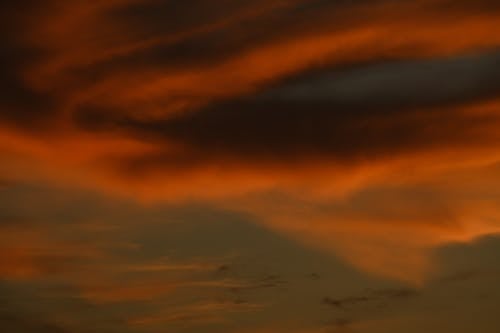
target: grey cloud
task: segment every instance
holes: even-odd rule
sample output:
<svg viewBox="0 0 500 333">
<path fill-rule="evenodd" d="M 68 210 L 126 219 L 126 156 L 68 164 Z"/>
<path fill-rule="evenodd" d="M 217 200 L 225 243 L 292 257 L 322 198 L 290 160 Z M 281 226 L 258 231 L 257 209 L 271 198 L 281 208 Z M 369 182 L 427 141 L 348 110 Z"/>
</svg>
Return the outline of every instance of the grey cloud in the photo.
<svg viewBox="0 0 500 333">
<path fill-rule="evenodd" d="M 297 103 L 308 102 L 331 102 L 363 105 L 369 109 L 378 104 L 387 105 L 420 105 L 442 103 L 458 102 L 469 99 L 495 95 L 500 89 L 500 52 L 491 53 L 463 55 L 452 58 L 442 58 L 427 60 L 394 61 L 365 67 L 361 66 L 350 70 L 328 72 L 324 69 L 321 74 L 314 77 L 295 79 L 299 82 L 286 83 L 257 96 L 257 100 L 273 101 L 277 100 Z"/>
</svg>

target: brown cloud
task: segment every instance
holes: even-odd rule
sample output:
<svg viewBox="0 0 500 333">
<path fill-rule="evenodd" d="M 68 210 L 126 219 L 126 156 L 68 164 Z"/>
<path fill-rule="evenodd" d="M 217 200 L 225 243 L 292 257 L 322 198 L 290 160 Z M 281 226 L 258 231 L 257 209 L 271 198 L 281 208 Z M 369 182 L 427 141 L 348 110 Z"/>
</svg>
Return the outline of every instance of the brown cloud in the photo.
<svg viewBox="0 0 500 333">
<path fill-rule="evenodd" d="M 21 223 L 21 225 L 15 224 L 2 224 L 1 228 L 0 263 L 0 278 L 8 280 L 26 280 L 66 274 L 83 265 L 88 261 L 102 259 L 103 255 L 102 249 L 97 246 L 72 242 L 62 239 L 53 233 L 49 231 L 32 224 Z"/>
<path fill-rule="evenodd" d="M 118 113 L 140 118 L 159 117 L 193 108 L 221 98 L 250 93 L 276 79 L 326 63 L 340 64 L 381 59 L 443 56 L 495 47 L 499 42 L 494 32 L 497 22 L 497 11 L 483 4 L 473 6 L 476 10 L 444 1 L 423 1 L 415 4 L 380 1 L 349 6 L 344 4 L 315 5 L 294 1 L 225 3 L 216 10 L 201 0 L 195 6 L 171 8 L 171 3 L 128 0 L 65 3 L 53 0 L 46 6 L 34 1 L 38 14 L 28 10 L 17 21 L 11 22 L 9 39 L 15 42 L 7 61 L 17 63 L 7 85 L 18 89 L 24 104 L 29 101 L 39 109 L 43 103 L 52 112 L 72 113 L 82 104 L 96 106 L 105 110 L 119 109 Z M 174 17 L 174 12 L 194 11 L 195 15 Z M 304 13 L 295 20 L 286 18 L 300 9 Z M 33 111 L 20 122 L 26 122 L 41 113 Z M 236 33 L 243 36 L 244 43 L 233 42 Z M 176 59 L 193 59 L 184 64 Z M 239 26 L 243 17 L 248 26 Z M 10 116 L 17 111 L 7 111 Z M 212 58 L 207 63 L 204 57 Z M 22 28 L 22 34 L 15 35 Z"/>
<path fill-rule="evenodd" d="M 217 323 L 223 323 L 228 320 L 220 313 L 228 314 L 232 313 L 257 311 L 261 310 L 262 305 L 245 303 L 238 303 L 227 301 L 221 301 L 219 302 L 207 302 L 178 307 L 170 307 L 159 313 L 146 316 L 133 318 L 128 321 L 131 326 L 145 326 L 163 324 L 191 326 L 203 325 Z"/>
<path fill-rule="evenodd" d="M 189 201 L 200 200 L 254 214 L 267 226 L 322 249 L 332 251 L 361 268 L 382 275 L 418 282 L 431 267 L 428 254 L 437 246 L 498 231 L 498 212 L 486 196 L 474 200 L 456 199 L 466 189 L 478 192 L 485 186 L 479 175 L 499 162 L 499 61 L 498 6 L 489 0 L 476 2 L 437 0 L 356 2 L 253 1 L 229 2 L 198 1 L 189 5 L 164 1 L 119 0 L 66 2 L 54 0 L 47 2 L 31 1 L 21 5 L 3 5 L 5 50 L 0 66 L 0 171 L 6 180 L 47 181 L 60 185 L 84 187 L 143 200 Z M 4 276 L 33 276 L 44 270 L 37 263 L 40 256 L 53 255 L 58 245 L 49 245 L 30 234 L 42 249 L 9 249 L 2 268 Z M 416 185 L 443 194 L 430 200 L 381 194 L 385 187 L 407 188 Z M 372 189 L 371 204 L 348 201 Z M 284 201 L 273 205 L 261 200 L 271 193 L 279 193 Z M 498 179 L 490 174 L 487 181 L 497 185 Z M 156 291 L 139 289 L 138 294 L 148 295 Z"/>
</svg>

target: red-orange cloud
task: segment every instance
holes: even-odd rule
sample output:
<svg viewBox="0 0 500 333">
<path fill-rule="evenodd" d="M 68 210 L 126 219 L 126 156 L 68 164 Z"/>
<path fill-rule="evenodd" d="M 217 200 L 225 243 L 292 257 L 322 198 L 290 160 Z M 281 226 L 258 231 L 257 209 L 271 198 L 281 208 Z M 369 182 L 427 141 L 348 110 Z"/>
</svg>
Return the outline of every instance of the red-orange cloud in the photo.
<svg viewBox="0 0 500 333">
<path fill-rule="evenodd" d="M 485 188 L 479 175 L 500 163 L 500 135 L 498 48 L 500 44 L 498 8 L 479 1 L 473 4 L 440 0 L 396 3 L 389 1 L 352 5 L 327 5 L 320 9 L 301 1 L 261 1 L 217 9 L 178 7 L 198 15 L 202 22 L 154 17 L 154 11 L 167 12 L 169 5 L 154 1 L 124 0 L 68 3 L 54 0 L 42 9 L 36 6 L 25 12 L 13 10 L 15 17 L 6 23 L 11 29 L 6 34 L 7 61 L 2 66 L 0 105 L 0 172 L 6 180 L 41 181 L 62 186 L 85 188 L 144 201 L 201 201 L 254 214 L 265 225 L 311 245 L 334 252 L 360 268 L 381 275 L 419 283 L 432 268 L 429 255 L 433 248 L 455 241 L 469 241 L 477 236 L 498 232 L 498 213 L 479 189 Z M 5 276 L 32 276 L 38 273 L 32 254 L 9 248 L 10 257 L 0 258 Z M 434 202 L 427 201 L 414 205 L 415 198 L 379 197 L 386 187 L 402 190 L 416 186 L 443 195 Z M 100 297 L 104 299 L 150 295 L 158 290 L 122 291 Z M 380 205 L 379 209 L 348 203 L 362 193 L 371 193 L 370 201 Z M 474 201 L 454 198 L 465 190 L 479 193 Z M 135 6 L 149 13 L 145 16 L 127 10 Z M 305 12 L 295 20 L 286 19 L 295 10 Z M 496 186 L 499 180 L 489 173 L 488 182 Z M 267 196 L 278 194 L 283 202 L 276 203 Z M 89 289 L 95 299 L 100 289 Z"/>
</svg>

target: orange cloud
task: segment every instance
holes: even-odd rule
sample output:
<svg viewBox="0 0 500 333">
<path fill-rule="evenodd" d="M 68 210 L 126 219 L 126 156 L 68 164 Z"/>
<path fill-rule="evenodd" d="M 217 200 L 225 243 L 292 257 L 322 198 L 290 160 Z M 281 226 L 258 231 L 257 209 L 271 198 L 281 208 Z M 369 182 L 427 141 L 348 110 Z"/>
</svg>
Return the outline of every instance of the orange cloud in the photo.
<svg viewBox="0 0 500 333">
<path fill-rule="evenodd" d="M 39 13 L 29 12 L 12 26 L 23 25 L 22 31 L 11 29 L 8 46 L 14 54 L 6 65 L 6 77 L 0 77 L 5 91 L 0 97 L 0 172 L 6 180 L 42 181 L 61 186 L 83 187 L 144 201 L 203 201 L 256 215 L 267 226 L 313 246 L 336 253 L 358 267 L 377 274 L 415 282 L 421 281 L 433 266 L 429 260 L 432 249 L 452 241 L 470 241 L 482 235 L 498 232 L 498 215 L 492 204 L 476 189 L 486 187 L 480 174 L 500 162 L 498 77 L 496 49 L 500 43 L 498 11 L 460 2 L 453 5 L 446 1 L 384 2 L 348 6 L 334 5 L 316 9 L 301 1 L 264 1 L 212 11 L 197 7 L 202 23 L 169 21 L 126 14 L 130 6 L 166 10 L 160 2 L 133 0 L 64 3 L 55 0 Z M 4 276 L 36 276 L 42 270 L 36 264 L 37 250 L 12 246 L 0 260 Z M 153 288 L 139 286 L 130 290 L 89 287 L 89 298 L 108 300 L 146 297 L 171 290 L 164 285 Z M 421 186 L 443 194 L 438 203 L 377 197 L 385 187 L 403 188 Z M 349 206 L 349 200 L 368 191 L 374 191 L 370 200 L 381 207 Z M 290 20 L 279 14 L 302 8 L 311 19 Z M 478 192 L 479 200 L 456 200 L 452 198 L 466 190 Z M 269 193 L 282 195 L 282 204 L 266 203 Z M 41 255 L 57 250 L 42 242 Z M 487 186 L 499 181 L 490 173 Z M 19 45 L 35 51 L 29 53 L 18 51 Z M 421 72 L 428 66 L 441 72 Z M 324 78 L 319 72 L 333 72 Z"/>
<path fill-rule="evenodd" d="M 103 255 L 102 249 L 96 246 L 90 246 L 86 244 L 67 241 L 59 238 L 50 232 L 30 226 L 8 226 L 1 226 L 0 265 L 0 278 L 8 280 L 28 280 L 63 274 L 70 271 L 83 262 L 100 259 Z"/>
<path fill-rule="evenodd" d="M 367 16 L 363 23 L 356 23 L 345 29 L 335 30 L 326 26 L 321 26 L 316 31 L 300 34 L 296 37 L 256 46 L 248 51 L 237 54 L 233 57 L 208 66 L 171 70 L 154 67 L 147 69 L 141 68 L 137 71 L 131 70 L 125 73 L 109 76 L 85 90 L 80 90 L 72 97 L 74 105 L 89 103 L 110 112 L 117 109 L 136 118 L 163 118 L 173 114 L 198 108 L 213 101 L 252 93 L 272 82 L 298 72 L 326 64 L 337 65 L 383 58 L 405 58 L 445 56 L 482 49 L 490 48 L 500 44 L 500 40 L 494 32 L 498 26 L 498 17 L 495 13 L 485 16 L 460 16 L 455 13 L 442 13 L 436 19 L 424 11 L 419 15 L 418 8 L 399 8 L 397 6 L 368 12 L 354 13 L 349 14 Z M 399 11 L 416 9 L 411 17 L 396 18 Z M 460 39 L 452 37 L 461 35 Z M 384 20 L 387 15 L 391 19 Z"/>
<path fill-rule="evenodd" d="M 495 188 L 499 180 L 493 170 L 500 160 L 497 147 L 497 124 L 488 121 L 483 128 L 472 128 L 480 143 L 469 145 L 463 144 L 457 149 L 450 145 L 392 156 L 383 156 L 363 162 L 343 164 L 323 158 L 288 165 L 277 161 L 201 160 L 191 165 L 170 167 L 160 164 L 137 170 L 126 176 L 105 165 L 108 155 L 132 156 L 157 150 L 153 143 L 141 143 L 119 139 L 89 137 L 89 142 L 78 136 L 67 140 L 43 141 L 12 137 L 2 149 L 11 151 L 13 158 L 7 158 L 3 166 L 5 174 L 14 175 L 17 168 L 19 179 L 23 179 L 28 170 L 33 179 L 48 179 L 55 182 L 93 188 L 115 195 L 124 196 L 146 201 L 168 201 L 179 202 L 202 199 L 230 209 L 238 209 L 256 216 L 265 226 L 305 244 L 335 254 L 362 270 L 382 276 L 419 284 L 433 271 L 432 250 L 451 242 L 469 242 L 481 236 L 500 232 L 499 213 L 493 201 L 482 197 L 481 190 Z M 29 248 L 6 248 L 2 266 L 2 275 L 13 277 L 30 277 L 42 274 L 44 268 L 38 265 L 36 258 L 60 251 L 58 246 L 54 245 L 38 252 Z M 84 297 L 100 302 L 138 300 L 175 290 L 179 285 L 148 285 L 136 286 L 109 286 L 84 288 Z M 441 195 L 425 200 L 411 197 L 401 198 L 396 195 L 384 196 L 383 188 L 403 189 L 416 187 Z M 496 104 L 487 103 L 458 111 L 469 116 L 496 115 Z M 350 204 L 350 199 L 368 191 L 372 191 L 366 202 Z M 466 192 L 479 194 L 473 199 L 452 199 Z M 276 201 L 269 193 L 283 194 L 283 199 Z M 81 145 L 81 150 L 67 149 Z"/>
<path fill-rule="evenodd" d="M 130 6 L 158 6 L 153 2 L 134 0 L 118 0 L 107 2 L 77 2 L 70 5 L 55 1 L 36 17 L 27 18 L 29 39 L 23 38 L 22 43 L 40 48 L 43 55 L 22 70 L 22 79 L 35 90 L 55 95 L 60 102 L 59 111 L 70 117 L 83 105 L 99 108 L 105 113 L 116 112 L 140 119 L 163 118 L 176 113 L 195 109 L 213 101 L 251 93 L 292 74 L 318 66 L 351 64 L 355 62 L 392 58 L 400 59 L 445 56 L 494 48 L 500 43 L 496 29 L 498 25 L 498 12 L 472 11 L 459 5 L 448 7 L 440 1 L 423 1 L 397 4 L 384 2 L 378 4 L 337 7 L 332 5 L 315 14 L 319 17 L 312 21 L 300 25 L 285 21 L 281 27 L 280 20 L 272 17 L 278 12 L 304 5 L 301 1 L 274 1 L 227 9 L 227 15 L 209 15 L 201 27 L 175 26 L 173 30 L 157 31 L 151 37 L 145 28 L 125 15 L 116 14 Z M 205 34 L 220 33 L 222 38 L 232 39 L 231 30 L 240 31 L 238 25 L 242 18 L 252 22 L 263 20 L 274 32 L 261 36 L 258 26 L 252 25 L 242 33 L 251 36 L 254 28 L 261 38 L 252 38 L 252 44 L 236 47 L 225 55 L 215 56 L 208 62 L 196 55 L 192 63 L 171 64 L 154 55 L 170 45 L 173 49 L 177 43 L 189 42 L 190 38 L 208 38 Z M 151 53 L 150 58 L 142 59 L 141 52 Z"/>
<path fill-rule="evenodd" d="M 164 312 L 151 315 L 133 318 L 128 321 L 130 326 L 146 326 L 162 324 L 178 325 L 193 326 L 210 324 L 215 323 L 223 323 L 227 321 L 226 317 L 222 315 L 222 313 L 226 314 L 237 312 L 247 312 L 260 310 L 263 306 L 256 304 L 250 304 L 246 303 L 242 304 L 237 304 L 233 302 L 222 301 L 220 302 L 211 302 L 192 304 L 182 307 L 171 307 L 164 310 Z"/>
</svg>

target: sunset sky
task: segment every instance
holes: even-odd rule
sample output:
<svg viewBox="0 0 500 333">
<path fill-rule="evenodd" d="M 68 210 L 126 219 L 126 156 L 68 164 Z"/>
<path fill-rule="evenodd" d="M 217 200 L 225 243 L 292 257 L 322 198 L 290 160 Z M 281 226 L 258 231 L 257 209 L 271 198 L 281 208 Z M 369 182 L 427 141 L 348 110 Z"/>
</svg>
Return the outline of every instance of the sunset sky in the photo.
<svg viewBox="0 0 500 333">
<path fill-rule="evenodd" d="M 0 2 L 0 332 L 14 333 L 500 333 L 500 0 L 19 0 Z"/>
</svg>

